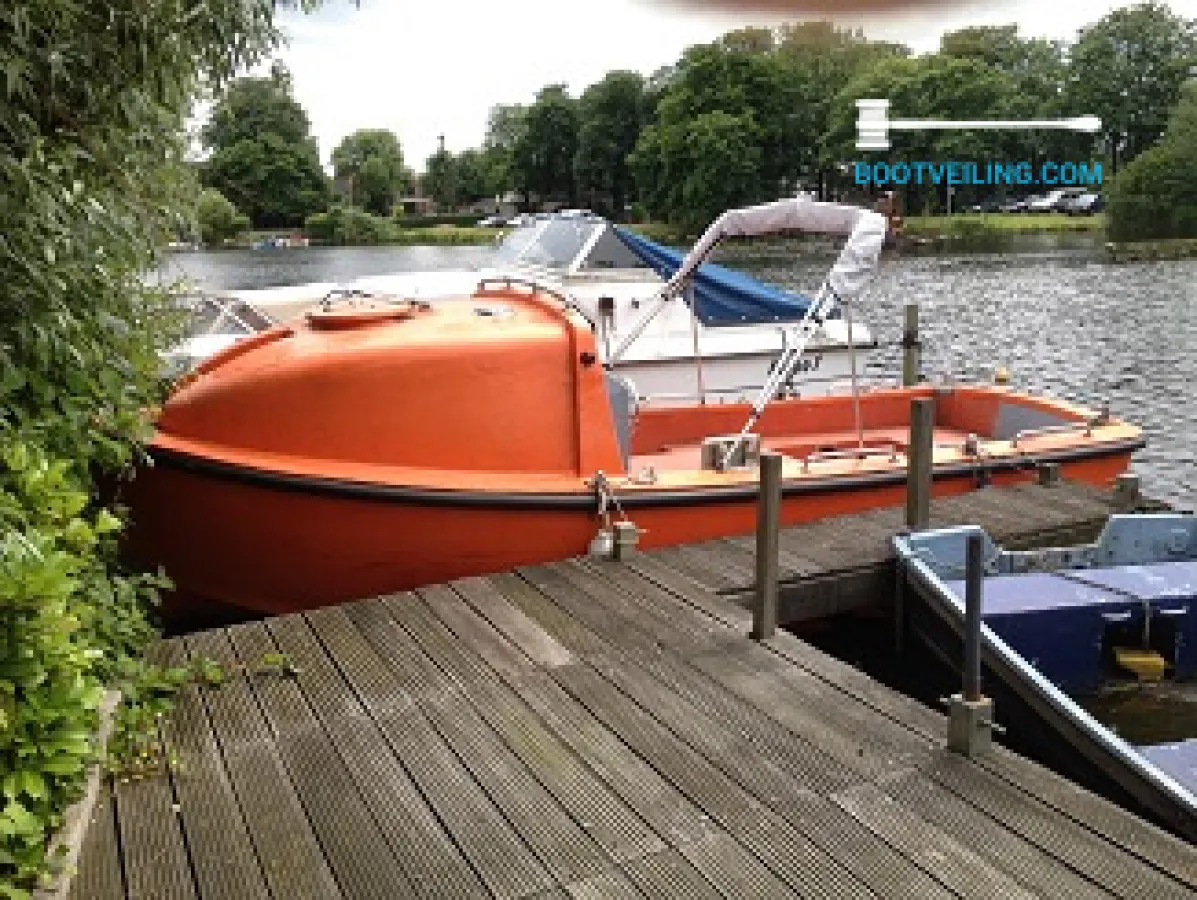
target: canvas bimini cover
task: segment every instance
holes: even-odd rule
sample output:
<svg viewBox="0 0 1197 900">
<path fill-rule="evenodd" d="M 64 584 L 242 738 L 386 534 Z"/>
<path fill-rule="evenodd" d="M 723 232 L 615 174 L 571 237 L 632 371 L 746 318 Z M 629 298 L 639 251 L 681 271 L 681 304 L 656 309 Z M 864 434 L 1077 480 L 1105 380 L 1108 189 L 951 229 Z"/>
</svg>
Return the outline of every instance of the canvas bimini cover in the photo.
<svg viewBox="0 0 1197 900">
<path fill-rule="evenodd" d="M 838 300 L 847 301 L 859 294 L 875 269 L 885 240 L 888 220 L 879 213 L 858 207 L 815 201 L 804 198 L 790 198 L 756 206 L 724 212 L 707 230 L 690 251 L 662 291 L 666 295 L 676 295 L 699 268 L 718 242 L 727 237 L 758 235 L 795 231 L 814 233 L 848 234 L 848 239 L 827 279 L 827 285 Z"/>
<path fill-rule="evenodd" d="M 711 263 L 705 263 L 698 268 L 692 281 L 695 315 L 706 326 L 755 324 L 800 320 L 806 313 L 813 301 L 807 296 L 772 286 L 742 273 Z M 667 282 L 684 264 L 683 254 L 622 227 L 614 226 L 613 231 L 629 249 Z"/>
</svg>

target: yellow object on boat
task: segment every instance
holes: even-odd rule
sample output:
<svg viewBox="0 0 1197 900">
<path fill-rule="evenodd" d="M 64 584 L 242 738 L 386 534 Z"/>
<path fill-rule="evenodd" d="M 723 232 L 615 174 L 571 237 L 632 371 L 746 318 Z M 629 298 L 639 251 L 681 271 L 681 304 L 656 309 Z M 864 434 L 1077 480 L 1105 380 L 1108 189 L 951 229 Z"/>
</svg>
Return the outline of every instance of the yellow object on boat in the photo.
<svg viewBox="0 0 1197 900">
<path fill-rule="evenodd" d="M 1153 651 L 1133 648 L 1115 648 L 1114 653 L 1118 665 L 1134 674 L 1141 680 L 1154 682 L 1162 679 L 1167 665 L 1165 659 L 1159 654 Z"/>
</svg>

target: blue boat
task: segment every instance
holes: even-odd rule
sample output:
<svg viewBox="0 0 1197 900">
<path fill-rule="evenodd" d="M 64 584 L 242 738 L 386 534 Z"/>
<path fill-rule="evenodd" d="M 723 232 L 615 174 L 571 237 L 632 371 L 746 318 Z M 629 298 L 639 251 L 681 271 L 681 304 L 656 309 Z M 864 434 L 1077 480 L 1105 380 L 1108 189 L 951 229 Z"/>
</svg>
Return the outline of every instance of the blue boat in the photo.
<svg viewBox="0 0 1197 900">
<path fill-rule="evenodd" d="M 1112 793 L 1187 840 L 1197 842 L 1197 738 L 1149 747 L 1133 746 L 1095 719 L 1074 699 L 1117 679 L 1197 679 L 1197 517 L 1177 514 L 1113 515 L 1094 544 L 1026 551 L 1000 550 L 983 530 L 970 525 L 895 537 L 904 623 L 910 634 L 952 666 L 959 664 L 964 621 L 966 543 L 970 535 L 982 535 L 985 564 L 982 597 L 982 657 L 985 692 L 994 698 L 996 719 L 1009 727 L 1051 733 L 1057 741 L 1043 756 L 1075 764 L 1117 788 Z"/>
</svg>

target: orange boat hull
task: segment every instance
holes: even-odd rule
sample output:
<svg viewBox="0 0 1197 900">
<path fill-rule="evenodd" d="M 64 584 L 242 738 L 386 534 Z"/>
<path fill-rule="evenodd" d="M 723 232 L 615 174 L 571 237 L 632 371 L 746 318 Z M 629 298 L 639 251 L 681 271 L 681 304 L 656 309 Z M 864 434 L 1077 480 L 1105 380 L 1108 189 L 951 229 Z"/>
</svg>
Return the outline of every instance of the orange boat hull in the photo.
<svg viewBox="0 0 1197 900">
<path fill-rule="evenodd" d="M 501 285 L 444 307 L 353 301 L 241 341 L 198 367 L 163 406 L 150 450 L 157 464 L 141 472 L 127 490 L 134 518 L 128 548 L 139 563 L 162 566 L 179 588 L 176 599 L 276 614 L 586 553 L 603 523 L 596 485 L 607 485 L 649 548 L 752 532 L 758 488 L 753 464 L 724 468 L 711 451 L 743 425 L 751 410 L 744 404 L 652 405 L 598 365 L 593 332 L 563 299 Z M 783 456 L 783 521 L 789 525 L 903 502 L 912 401 L 930 402 L 934 408 L 933 465 L 935 494 L 967 491 L 982 482 L 1027 479 L 1038 462 L 1058 461 L 1065 476 L 1105 485 L 1123 470 L 1142 441 L 1139 429 L 1090 410 L 1001 388 L 920 386 L 845 396 L 777 399 L 755 423 L 754 442 Z"/>
<path fill-rule="evenodd" d="M 133 487 L 133 507 L 140 512 L 129 544 L 137 558 L 162 564 L 181 590 L 171 601 L 176 612 L 212 603 L 267 614 L 285 613 L 584 554 L 601 524 L 593 503 L 565 509 L 504 507 L 481 499 L 456 505 L 428 503 L 391 496 L 383 498 L 252 484 L 159 463 L 150 478 L 139 478 Z M 699 497 L 674 505 L 632 505 L 626 512 L 641 530 L 640 546 L 646 549 L 749 533 L 755 528 L 756 500 L 751 496 L 729 501 L 705 502 Z M 832 485 L 783 497 L 782 523 L 795 524 L 904 503 L 905 480 L 866 486 Z M 1062 476 L 1106 486 L 1129 465 L 1129 450 L 1063 463 Z M 933 489 L 935 497 L 968 492 L 977 486 L 972 473 L 936 478 Z M 992 473 L 993 484 L 1010 484 L 1033 479 L 1032 471 L 1012 469 Z"/>
</svg>

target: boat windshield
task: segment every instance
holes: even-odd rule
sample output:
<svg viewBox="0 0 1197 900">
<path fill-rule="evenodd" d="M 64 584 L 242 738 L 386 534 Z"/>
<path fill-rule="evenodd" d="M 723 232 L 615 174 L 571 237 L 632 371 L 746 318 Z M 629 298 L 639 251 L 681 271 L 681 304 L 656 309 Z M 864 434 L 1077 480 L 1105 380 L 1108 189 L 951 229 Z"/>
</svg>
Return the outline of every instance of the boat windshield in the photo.
<svg viewBox="0 0 1197 900">
<path fill-rule="evenodd" d="M 646 264 L 617 237 L 606 222 L 600 219 L 580 217 L 555 217 L 535 221 L 512 231 L 496 249 L 496 262 L 501 265 L 524 265 L 550 269 L 575 270 L 623 268 L 646 268 Z"/>
<path fill-rule="evenodd" d="M 268 328 L 273 324 L 272 321 L 246 302 L 232 298 L 202 296 L 185 298 L 184 303 L 190 315 L 189 333 L 193 336 L 209 334 L 228 334 L 249 335 Z"/>
</svg>

